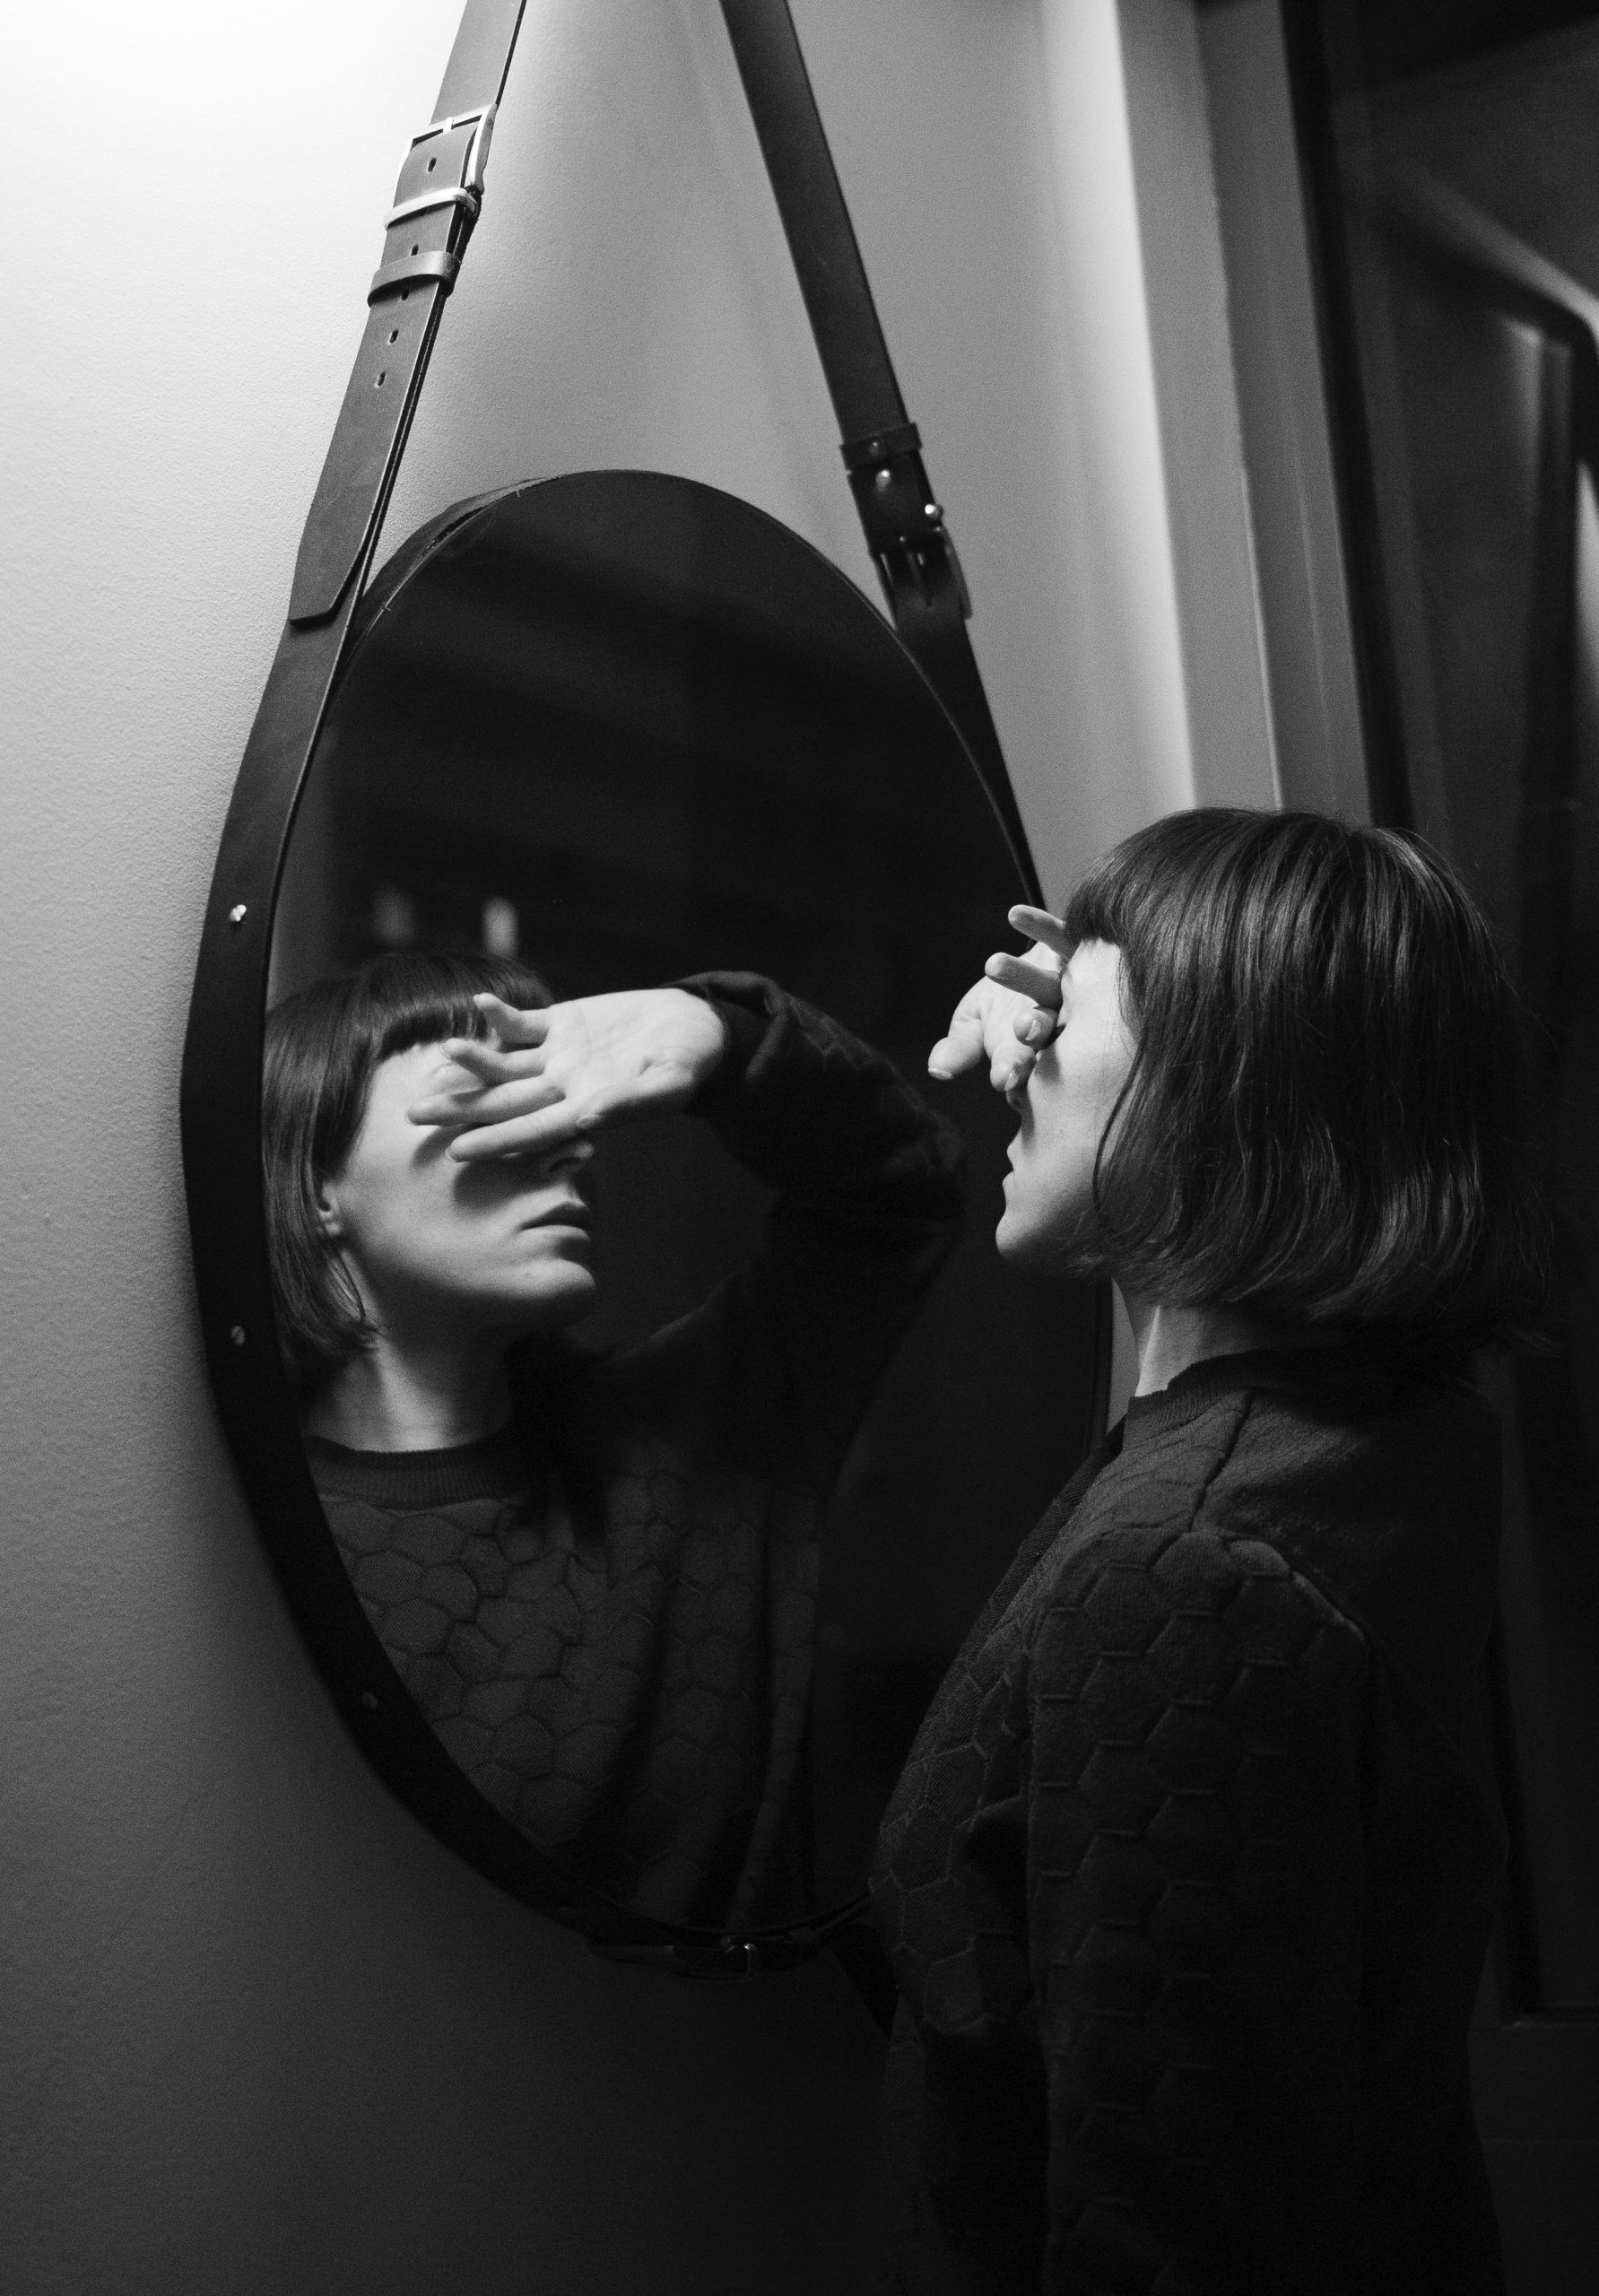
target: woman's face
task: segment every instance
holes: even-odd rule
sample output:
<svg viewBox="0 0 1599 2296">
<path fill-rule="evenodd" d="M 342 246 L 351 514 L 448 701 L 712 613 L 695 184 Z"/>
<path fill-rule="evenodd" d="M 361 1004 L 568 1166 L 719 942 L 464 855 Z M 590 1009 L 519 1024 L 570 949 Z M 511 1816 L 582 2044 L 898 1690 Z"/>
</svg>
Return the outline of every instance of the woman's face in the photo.
<svg viewBox="0 0 1599 2296">
<path fill-rule="evenodd" d="M 591 1261 L 591 1210 L 583 1186 L 593 1147 L 577 1143 L 543 1160 L 514 1157 L 463 1163 L 448 1156 L 448 1131 L 411 1122 L 407 1109 L 432 1091 L 459 1090 L 476 1082 L 448 1061 L 439 1044 L 412 1048 L 383 1060 L 373 1074 L 360 1130 L 342 1170 L 321 1191 L 324 1224 L 335 1239 L 378 1329 L 397 1336 L 519 1335 L 579 1319 L 594 1305 L 595 1287 Z"/>
<path fill-rule="evenodd" d="M 1078 944 L 1064 974 L 1059 1032 L 1039 1055 L 1024 1086 L 1010 1096 L 1021 1121 L 1007 1152 L 1012 1168 L 1004 1183 L 1005 1205 L 996 1233 L 996 1244 L 1006 1259 L 1043 1271 L 1070 1268 L 1074 1250 L 1091 1232 L 1093 1173 L 1099 1144 L 1134 1057 L 1135 1044 L 1121 1010 L 1121 951 L 1109 942 L 1090 941 Z"/>
</svg>

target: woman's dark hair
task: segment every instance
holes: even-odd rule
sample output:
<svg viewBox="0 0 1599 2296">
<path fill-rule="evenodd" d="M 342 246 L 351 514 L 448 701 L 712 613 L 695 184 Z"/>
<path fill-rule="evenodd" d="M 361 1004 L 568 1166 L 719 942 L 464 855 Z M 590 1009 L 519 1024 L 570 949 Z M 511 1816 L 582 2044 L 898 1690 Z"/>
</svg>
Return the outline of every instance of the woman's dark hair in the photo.
<svg viewBox="0 0 1599 2296">
<path fill-rule="evenodd" d="M 1482 918 L 1454 873 L 1417 837 L 1307 815 L 1202 808 L 1165 819 L 1125 839 L 1090 871 L 1065 912 L 1069 934 L 1117 944 L 1136 1057 L 1098 1154 L 1094 1257 L 1132 1292 L 1165 1303 L 1233 1307 L 1276 1322 L 1362 1332 L 1416 1355 L 1456 1361 L 1524 1332 L 1538 1311 L 1545 1273 L 1544 1224 L 1531 1185 L 1525 1064 L 1516 1000 Z"/>
<path fill-rule="evenodd" d="M 405 951 L 379 957 L 349 977 L 321 980 L 285 998 L 267 1016 L 264 1067 L 263 1144 L 268 1248 L 282 1350 L 296 1388 L 309 1395 L 371 1341 L 370 1326 L 336 1245 L 325 1232 L 317 1213 L 317 1193 L 343 1167 L 360 1129 L 373 1074 L 382 1060 L 415 1046 L 488 1032 L 472 997 L 486 990 L 521 1008 L 548 1005 L 552 994 L 534 970 L 510 960 Z"/>
</svg>

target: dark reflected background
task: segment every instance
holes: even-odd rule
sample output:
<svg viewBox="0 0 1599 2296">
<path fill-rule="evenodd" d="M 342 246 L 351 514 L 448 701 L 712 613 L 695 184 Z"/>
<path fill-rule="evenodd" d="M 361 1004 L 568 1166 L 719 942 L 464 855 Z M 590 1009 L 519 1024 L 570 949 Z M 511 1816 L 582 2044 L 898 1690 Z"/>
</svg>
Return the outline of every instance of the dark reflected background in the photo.
<svg viewBox="0 0 1599 2296">
<path fill-rule="evenodd" d="M 559 997 L 657 983 L 715 966 L 767 972 L 886 1051 L 913 1081 L 1023 891 L 992 811 L 952 729 L 881 618 L 837 571 L 757 511 L 689 483 L 634 474 L 590 474 L 517 491 L 446 535 L 425 529 L 378 578 L 298 817 L 276 917 L 272 996 L 402 945 L 482 948 L 533 962 Z M 1092 1301 L 1084 1291 L 1041 1291 L 1004 1269 L 991 1246 L 1011 1117 L 984 1083 L 928 1089 L 969 1140 L 970 1207 L 966 1233 L 862 1428 L 826 1520 L 811 1749 L 813 1889 L 818 1905 L 842 1903 L 861 1888 L 879 1816 L 924 1709 L 971 1619 L 1027 1529 L 1083 1453 L 1092 1377 Z M 602 1310 L 585 1334 L 624 1344 L 692 1305 L 752 1249 L 766 1198 L 702 1126 L 679 1118 L 604 1138 L 596 1168 Z"/>
</svg>

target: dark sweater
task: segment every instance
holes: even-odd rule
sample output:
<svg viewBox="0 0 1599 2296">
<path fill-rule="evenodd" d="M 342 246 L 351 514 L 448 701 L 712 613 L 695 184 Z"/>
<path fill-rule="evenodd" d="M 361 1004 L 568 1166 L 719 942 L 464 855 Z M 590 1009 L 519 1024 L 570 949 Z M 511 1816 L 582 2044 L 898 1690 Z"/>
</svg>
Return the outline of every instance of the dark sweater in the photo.
<svg viewBox="0 0 1599 2296">
<path fill-rule="evenodd" d="M 1101 2292 L 1178 2296 L 1497 2291 L 1503 2282 L 1467 2085 L 1466 2031 L 1497 1898 L 1502 1838 L 1466 1748 L 1494 1594 L 1499 1455 L 1491 1414 L 1463 1385 L 1407 1382 L 1350 1350 L 1212 1361 L 1139 1402 L 1035 1530 L 978 1622 L 928 1715 L 882 1831 L 873 1893 L 902 1996 L 885 2103 L 907 2205 L 895 2284 L 908 2291 Z"/>
<path fill-rule="evenodd" d="M 656 1918 L 737 1928 L 794 1919 L 804 1911 L 799 1794 L 815 1618 L 820 1513 L 864 1408 L 952 1243 L 961 1209 L 960 1144 L 877 1054 L 821 1014 L 754 976 L 715 974 L 688 984 L 714 1001 L 729 1031 L 726 1057 L 695 1106 L 739 1160 L 778 1191 L 756 1259 L 694 1312 L 636 1348 L 598 1362 L 548 1352 L 517 1383 L 517 1427 L 487 1442 L 441 1453 L 361 1454 L 313 1439 L 308 1451 L 330 1526 L 369 1618 L 411 1694 L 467 1777 L 511 1821 L 618 1901 Z"/>
</svg>

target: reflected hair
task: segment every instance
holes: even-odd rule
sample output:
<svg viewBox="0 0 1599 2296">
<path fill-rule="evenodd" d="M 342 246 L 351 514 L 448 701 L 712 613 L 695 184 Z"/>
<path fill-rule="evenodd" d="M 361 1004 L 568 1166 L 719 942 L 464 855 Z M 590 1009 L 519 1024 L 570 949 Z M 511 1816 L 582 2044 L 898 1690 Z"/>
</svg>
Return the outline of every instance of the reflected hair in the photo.
<svg viewBox="0 0 1599 2296">
<path fill-rule="evenodd" d="M 383 1060 L 414 1047 L 489 1033 L 473 996 L 485 990 L 522 1009 L 546 1006 L 553 1000 L 540 976 L 524 963 L 469 954 L 401 952 L 380 956 L 348 977 L 320 980 L 283 999 L 266 1017 L 263 1085 L 263 1156 L 268 1252 L 281 1347 L 293 1387 L 307 1398 L 372 1342 L 371 1327 L 335 1240 L 326 1233 L 317 1207 L 320 1191 L 342 1170 L 360 1130 L 373 1075 Z"/>
<path fill-rule="evenodd" d="M 1134 1294 L 1169 1305 L 1227 1307 L 1276 1323 L 1377 1340 L 1409 1357 L 1453 1363 L 1529 1333 L 1543 1300 L 1547 1257 L 1544 1222 L 1532 1185 L 1525 1056 L 1518 1003 L 1483 918 L 1456 874 L 1415 835 L 1318 817 L 1206 807 L 1165 819 L 1127 839 L 1094 866 L 1072 897 L 1063 921 L 1073 939 L 1108 941 L 1121 951 L 1123 1002 L 1136 1055 L 1097 1154 L 1089 1262 Z"/>
</svg>

